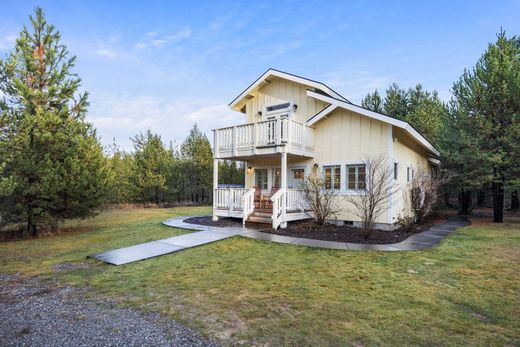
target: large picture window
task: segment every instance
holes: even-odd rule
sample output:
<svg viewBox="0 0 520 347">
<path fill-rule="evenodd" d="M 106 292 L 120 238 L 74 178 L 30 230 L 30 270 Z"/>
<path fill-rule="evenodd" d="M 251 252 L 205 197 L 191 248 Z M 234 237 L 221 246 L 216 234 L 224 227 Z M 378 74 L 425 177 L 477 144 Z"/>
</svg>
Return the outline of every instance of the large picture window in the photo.
<svg viewBox="0 0 520 347">
<path fill-rule="evenodd" d="M 341 184 L 341 170 L 339 165 L 335 166 L 324 166 L 324 175 L 325 187 L 326 189 L 335 190 L 340 190 Z"/>
<path fill-rule="evenodd" d="M 255 172 L 255 186 L 265 190 L 269 189 L 268 188 L 268 177 L 267 173 L 268 173 L 267 169 L 256 169 Z"/>
<path fill-rule="evenodd" d="M 366 167 L 363 163 L 358 165 L 346 165 L 347 173 L 347 190 L 364 190 L 366 187 Z"/>
</svg>

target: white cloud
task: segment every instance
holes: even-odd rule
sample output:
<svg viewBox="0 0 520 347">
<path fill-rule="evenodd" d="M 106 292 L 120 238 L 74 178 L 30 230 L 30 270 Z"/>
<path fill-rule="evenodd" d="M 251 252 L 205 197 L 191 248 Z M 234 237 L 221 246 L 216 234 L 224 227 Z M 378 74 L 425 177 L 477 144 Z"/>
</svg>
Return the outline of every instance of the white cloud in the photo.
<svg viewBox="0 0 520 347">
<path fill-rule="evenodd" d="M 129 95 L 104 94 L 100 95 L 93 94 L 90 99 L 91 106 L 87 119 L 94 124 L 98 130 L 98 134 L 102 136 L 103 143 L 109 144 L 114 137 L 123 148 L 128 149 L 132 148 L 129 138 L 141 131 L 151 130 L 162 135 L 163 139 L 166 143 L 173 141 L 182 141 L 187 135 L 193 124 L 197 123 L 200 129 L 212 140 L 211 133 L 212 129 L 239 123 L 244 121 L 242 114 L 232 111 L 224 104 L 214 103 L 203 98 L 193 98 L 177 99 L 145 95 L 133 96 Z"/>
<path fill-rule="evenodd" d="M 161 35 L 155 31 L 146 33 L 143 39 L 133 45 L 135 49 L 140 50 L 150 46 L 157 48 L 162 48 L 179 41 L 191 37 L 192 31 L 190 27 L 186 26 L 176 32 L 172 34 L 166 35 Z"/>
<path fill-rule="evenodd" d="M 100 48 L 95 51 L 95 54 L 99 56 L 104 57 L 111 59 L 118 57 L 118 53 L 114 50 L 113 50 L 106 48 Z"/>
</svg>

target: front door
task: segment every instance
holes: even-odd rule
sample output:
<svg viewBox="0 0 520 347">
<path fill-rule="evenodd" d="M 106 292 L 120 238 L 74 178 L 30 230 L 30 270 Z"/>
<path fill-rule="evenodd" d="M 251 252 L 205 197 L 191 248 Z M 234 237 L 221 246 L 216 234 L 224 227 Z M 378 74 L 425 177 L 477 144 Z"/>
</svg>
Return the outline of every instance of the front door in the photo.
<svg viewBox="0 0 520 347">
<path fill-rule="evenodd" d="M 302 183 L 304 179 L 304 175 L 305 171 L 304 168 L 291 168 L 289 172 L 288 183 L 288 188 L 291 189 L 300 189 Z"/>
</svg>

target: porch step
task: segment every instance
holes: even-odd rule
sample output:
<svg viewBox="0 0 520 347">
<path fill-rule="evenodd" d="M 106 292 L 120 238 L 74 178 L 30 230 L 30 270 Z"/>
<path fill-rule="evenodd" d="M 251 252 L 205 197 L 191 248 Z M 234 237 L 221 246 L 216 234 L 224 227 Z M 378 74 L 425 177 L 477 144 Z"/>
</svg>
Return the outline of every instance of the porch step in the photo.
<svg viewBox="0 0 520 347">
<path fill-rule="evenodd" d="M 259 223 L 267 224 L 271 224 L 272 222 L 271 216 L 269 214 L 266 218 L 266 216 L 258 216 L 253 214 L 248 218 L 246 222 Z"/>
<path fill-rule="evenodd" d="M 260 212 L 255 211 L 251 214 L 253 215 L 251 216 L 260 217 L 271 219 L 272 213 L 273 212 Z"/>
</svg>

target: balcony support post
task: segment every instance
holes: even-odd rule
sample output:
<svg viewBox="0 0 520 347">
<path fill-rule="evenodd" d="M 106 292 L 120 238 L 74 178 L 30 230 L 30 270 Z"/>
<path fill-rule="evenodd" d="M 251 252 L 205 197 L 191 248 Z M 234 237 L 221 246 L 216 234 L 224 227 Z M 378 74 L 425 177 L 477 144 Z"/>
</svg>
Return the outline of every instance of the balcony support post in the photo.
<svg viewBox="0 0 520 347">
<path fill-rule="evenodd" d="M 281 154 L 281 188 L 282 192 L 283 192 L 281 197 L 282 199 L 282 221 L 280 225 L 281 228 L 286 228 L 287 226 L 286 209 L 287 211 L 287 157 L 287 153 L 285 149 L 285 147 Z"/>
<path fill-rule="evenodd" d="M 218 159 L 214 158 L 213 165 L 213 209 L 212 220 L 217 222 L 218 218 L 218 217 L 215 212 L 216 211 L 217 203 L 217 199 L 218 179 Z"/>
</svg>

